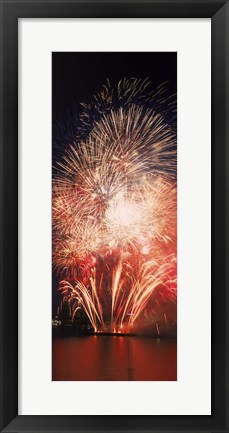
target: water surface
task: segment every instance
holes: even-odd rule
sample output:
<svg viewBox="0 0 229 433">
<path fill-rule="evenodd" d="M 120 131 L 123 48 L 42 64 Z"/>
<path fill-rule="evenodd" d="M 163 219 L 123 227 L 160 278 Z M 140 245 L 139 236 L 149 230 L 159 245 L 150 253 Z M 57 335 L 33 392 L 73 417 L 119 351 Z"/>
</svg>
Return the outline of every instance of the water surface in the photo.
<svg viewBox="0 0 229 433">
<path fill-rule="evenodd" d="M 156 339 L 152 337 L 100 336 L 87 336 L 83 337 L 53 338 L 53 351 L 52 380 L 59 381 L 82 381 L 86 380 L 91 381 L 97 380 L 98 381 L 172 381 L 177 380 L 177 348 L 176 339 Z"/>
</svg>

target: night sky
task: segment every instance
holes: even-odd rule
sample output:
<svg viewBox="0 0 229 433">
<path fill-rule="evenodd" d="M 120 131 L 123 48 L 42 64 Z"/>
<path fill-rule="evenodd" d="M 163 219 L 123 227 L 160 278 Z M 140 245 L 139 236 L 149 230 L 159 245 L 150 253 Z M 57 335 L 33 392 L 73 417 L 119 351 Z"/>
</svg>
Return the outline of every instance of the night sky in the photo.
<svg viewBox="0 0 229 433">
<path fill-rule="evenodd" d="M 83 101 L 89 102 L 92 96 L 100 91 L 102 86 L 109 77 L 110 82 L 115 85 L 121 79 L 125 77 L 130 78 L 132 77 L 144 79 L 148 77 L 156 87 L 163 82 L 168 81 L 168 88 L 172 93 L 176 93 L 177 79 L 177 57 L 176 53 L 151 53 L 147 52 L 133 53 L 109 53 L 95 52 L 89 53 L 61 52 L 57 52 L 52 54 L 52 108 L 54 117 L 62 113 Z"/>
<path fill-rule="evenodd" d="M 176 94 L 177 86 L 177 53 L 156 53 L 142 52 L 138 53 L 134 52 L 122 53 L 87 52 L 83 53 L 69 52 L 54 52 L 52 55 L 52 106 L 53 124 L 68 112 L 74 110 L 81 110 L 79 105 L 82 101 L 88 103 L 96 93 L 98 93 L 106 82 L 107 78 L 109 79 L 111 86 L 116 86 L 120 79 L 133 77 L 142 79 L 149 78 L 155 88 L 164 82 L 168 81 L 167 86 L 169 94 Z M 58 281 L 53 274 L 53 315 L 55 315 L 59 297 L 57 293 Z M 58 159 L 60 153 L 53 144 L 53 165 Z"/>
</svg>

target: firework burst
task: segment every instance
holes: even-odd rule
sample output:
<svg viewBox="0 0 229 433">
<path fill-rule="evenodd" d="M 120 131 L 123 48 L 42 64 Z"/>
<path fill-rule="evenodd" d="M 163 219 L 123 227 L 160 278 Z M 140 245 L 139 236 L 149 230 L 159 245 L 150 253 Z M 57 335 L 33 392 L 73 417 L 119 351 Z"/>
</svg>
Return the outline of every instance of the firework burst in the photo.
<svg viewBox="0 0 229 433">
<path fill-rule="evenodd" d="M 78 309 L 83 309 L 95 330 L 106 330 L 117 332 L 133 329 L 146 308 L 150 309 L 159 292 L 162 298 L 173 301 L 176 299 L 176 137 L 172 127 L 166 120 L 161 111 L 161 103 L 159 97 L 163 91 L 163 87 L 154 92 L 145 93 L 149 85 L 149 81 L 124 80 L 119 83 L 117 90 L 106 86 L 89 107 L 84 104 L 77 133 L 56 168 L 53 181 L 53 265 L 62 278 L 59 289 L 68 301 L 74 318 Z M 173 112 L 173 103 L 168 99 L 168 105 Z"/>
</svg>

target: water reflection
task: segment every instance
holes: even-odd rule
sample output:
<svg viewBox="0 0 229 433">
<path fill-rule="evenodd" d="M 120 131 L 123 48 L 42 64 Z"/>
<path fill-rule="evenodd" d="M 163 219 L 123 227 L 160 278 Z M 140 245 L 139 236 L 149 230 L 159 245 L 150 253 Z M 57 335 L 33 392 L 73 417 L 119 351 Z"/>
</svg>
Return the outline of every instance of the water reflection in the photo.
<svg viewBox="0 0 229 433">
<path fill-rule="evenodd" d="M 53 380 L 67 380 L 110 381 L 142 381 L 146 380 L 157 381 L 173 381 L 177 379 L 177 348 L 176 339 L 161 339 L 134 337 L 89 336 L 85 337 L 53 338 Z"/>
</svg>

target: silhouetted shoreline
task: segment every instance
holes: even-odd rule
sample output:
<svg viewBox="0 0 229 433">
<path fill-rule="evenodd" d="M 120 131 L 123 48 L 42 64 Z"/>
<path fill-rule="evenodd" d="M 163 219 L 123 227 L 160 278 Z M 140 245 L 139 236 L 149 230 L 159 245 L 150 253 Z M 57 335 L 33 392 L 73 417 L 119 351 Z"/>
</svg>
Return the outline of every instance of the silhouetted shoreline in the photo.
<svg viewBox="0 0 229 433">
<path fill-rule="evenodd" d="M 105 336 L 109 337 L 134 337 L 143 338 L 164 339 L 177 339 L 177 335 L 171 335 L 163 333 L 161 335 L 144 332 L 142 333 L 130 333 L 112 332 L 114 333 L 108 332 L 99 332 L 81 331 L 77 331 L 72 327 L 68 327 L 53 328 L 52 331 L 52 337 L 55 338 L 76 337 L 83 337 L 96 336 L 101 337 Z"/>
</svg>

